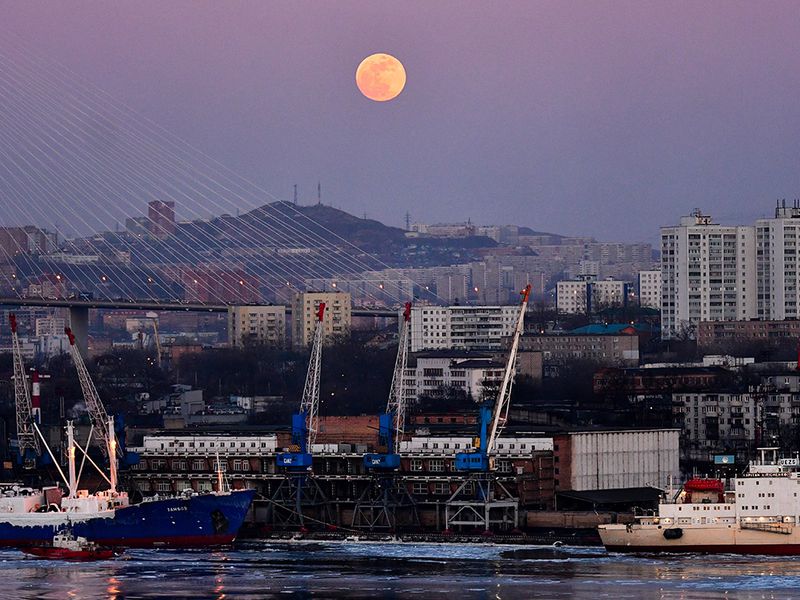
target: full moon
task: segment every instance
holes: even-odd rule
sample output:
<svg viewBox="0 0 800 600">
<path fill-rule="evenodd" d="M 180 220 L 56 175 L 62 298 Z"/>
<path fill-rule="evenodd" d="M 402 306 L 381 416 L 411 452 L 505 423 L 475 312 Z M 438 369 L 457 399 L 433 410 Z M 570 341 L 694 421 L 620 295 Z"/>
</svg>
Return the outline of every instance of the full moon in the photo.
<svg viewBox="0 0 800 600">
<path fill-rule="evenodd" d="M 383 53 L 376 53 L 365 58 L 359 65 L 356 71 L 356 82 L 359 89 L 364 96 L 374 101 L 382 102 L 394 99 L 402 92 L 406 82 L 406 72 L 401 62 L 393 56 Z"/>
</svg>

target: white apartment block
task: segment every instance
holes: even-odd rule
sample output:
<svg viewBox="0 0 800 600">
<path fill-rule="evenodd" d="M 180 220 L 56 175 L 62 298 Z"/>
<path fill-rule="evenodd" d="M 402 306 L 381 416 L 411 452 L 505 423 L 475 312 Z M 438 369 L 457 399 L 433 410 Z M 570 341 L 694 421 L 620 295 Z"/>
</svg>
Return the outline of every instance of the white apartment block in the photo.
<svg viewBox="0 0 800 600">
<path fill-rule="evenodd" d="M 451 306 L 447 307 L 429 306 L 413 306 L 411 314 L 411 352 L 434 349 L 457 349 L 461 350 L 476 349 L 500 349 L 504 338 L 512 335 L 519 308 L 516 304 L 509 306 Z"/>
<path fill-rule="evenodd" d="M 661 270 L 649 270 L 647 271 L 639 271 L 638 276 L 638 292 L 639 304 L 641 308 L 661 309 L 661 304 L 662 291 L 661 289 L 662 283 Z"/>
<path fill-rule="evenodd" d="M 786 208 L 785 201 L 776 208 L 775 218 L 756 220 L 756 235 L 757 313 L 758 318 L 765 320 L 774 320 L 795 319 L 800 317 L 800 295 L 798 291 L 798 250 L 800 246 L 800 208 L 796 201 L 792 207 Z"/>
<path fill-rule="evenodd" d="M 559 281 L 557 284 L 557 292 L 556 301 L 558 314 L 586 314 L 589 306 L 589 282 L 584 280 L 574 281 Z"/>
<path fill-rule="evenodd" d="M 692 328 L 702 321 L 747 320 L 756 316 L 755 228 L 751 226 L 723 226 L 712 222 L 711 216 L 703 215 L 698 209 L 691 216 L 682 217 L 679 226 L 661 228 L 661 253 L 662 297 L 661 316 L 662 338 L 669 339 L 686 333 L 691 335 Z"/>
<path fill-rule="evenodd" d="M 51 317 L 37 318 L 35 321 L 35 328 L 36 336 L 39 337 L 50 335 L 56 336 L 61 336 L 65 335 L 66 320 L 64 318 L 49 316 Z"/>
<path fill-rule="evenodd" d="M 286 345 L 286 311 L 284 305 L 277 306 L 233 306 L 228 308 L 228 339 L 231 346 L 238 347 L 243 347 L 245 342 L 278 346 Z"/>
<path fill-rule="evenodd" d="M 462 353 L 435 353 L 417 355 L 415 368 L 406 369 L 404 379 L 404 397 L 412 402 L 422 395 L 436 396 L 443 388 L 452 387 L 460 389 L 471 395 L 474 401 L 480 401 L 485 385 L 496 386 L 501 382 L 505 367 L 502 363 L 495 362 L 489 354 L 475 354 L 467 357 Z"/>
<path fill-rule="evenodd" d="M 628 287 L 626 282 L 612 279 L 609 278 L 590 282 L 590 311 L 599 310 L 604 308 L 625 306 L 627 302 L 627 297 Z"/>
<path fill-rule="evenodd" d="M 557 286 L 557 311 L 562 314 L 585 314 L 592 311 L 610 307 L 624 306 L 627 302 L 627 294 L 628 290 L 627 283 L 615 279 L 593 280 L 588 278 L 580 280 L 558 281 Z"/>
<path fill-rule="evenodd" d="M 316 325 L 318 308 L 323 301 L 326 305 L 323 321 L 323 330 L 325 337 L 348 335 L 351 327 L 352 321 L 351 294 L 343 292 L 304 292 L 295 295 L 292 305 L 292 343 L 297 348 L 304 348 L 311 343 Z"/>
</svg>

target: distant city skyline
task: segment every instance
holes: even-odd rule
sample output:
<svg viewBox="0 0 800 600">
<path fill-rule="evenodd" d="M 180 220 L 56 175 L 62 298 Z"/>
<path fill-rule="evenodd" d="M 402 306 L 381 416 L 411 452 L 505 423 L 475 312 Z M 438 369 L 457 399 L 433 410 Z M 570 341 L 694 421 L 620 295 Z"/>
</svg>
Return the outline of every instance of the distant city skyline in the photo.
<svg viewBox="0 0 800 600">
<path fill-rule="evenodd" d="M 84 1 L 61 3 L 0 1 L 4 29 L 13 34 L 0 43 L 0 55 L 14 56 L 13 35 L 25 40 L 42 57 L 57 61 L 280 199 L 292 201 L 295 183 L 303 205 L 315 201 L 320 180 L 323 203 L 403 228 L 407 211 L 413 221 L 520 225 L 543 231 L 613 241 L 656 241 L 661 226 L 673 224 L 697 206 L 723 224 L 743 224 L 771 214 L 777 198 L 799 198 L 800 112 L 800 5 L 795 3 L 515 2 L 465 5 L 459 2 L 224 3 L 143 1 L 131 4 Z M 405 92 L 389 103 L 366 100 L 355 87 L 354 72 L 361 59 L 374 52 L 394 53 L 407 68 Z"/>
</svg>

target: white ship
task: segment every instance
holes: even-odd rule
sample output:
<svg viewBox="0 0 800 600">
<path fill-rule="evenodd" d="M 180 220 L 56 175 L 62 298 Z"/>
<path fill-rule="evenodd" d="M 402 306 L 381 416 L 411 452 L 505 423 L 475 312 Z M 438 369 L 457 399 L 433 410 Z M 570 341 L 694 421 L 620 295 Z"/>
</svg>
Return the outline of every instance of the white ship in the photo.
<svg viewBox="0 0 800 600">
<path fill-rule="evenodd" d="M 725 491 L 721 479 L 693 479 L 687 482 L 677 494 L 660 503 L 657 515 L 638 517 L 634 524 L 612 524 L 599 526 L 599 533 L 606 550 L 613 552 L 687 552 L 792 555 L 800 554 L 800 461 L 796 458 L 778 458 L 778 448 L 759 449 L 760 458 L 749 466 L 747 472 L 736 477 L 733 491 Z"/>
</svg>

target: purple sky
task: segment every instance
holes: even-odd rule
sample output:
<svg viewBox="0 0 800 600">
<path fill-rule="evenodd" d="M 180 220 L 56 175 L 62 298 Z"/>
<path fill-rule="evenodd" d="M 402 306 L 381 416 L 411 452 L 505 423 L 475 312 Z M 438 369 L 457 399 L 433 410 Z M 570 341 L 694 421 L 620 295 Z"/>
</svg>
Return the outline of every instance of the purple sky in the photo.
<svg viewBox="0 0 800 600">
<path fill-rule="evenodd" d="M 800 2 L 587 2 L 369 1 L 203 2 L 199 1 L 71 2 L 0 0 L 0 30 L 8 28 L 136 109 L 281 198 L 292 199 L 292 184 L 298 183 L 302 200 L 311 201 L 321 179 L 324 202 L 400 226 L 408 209 L 413 220 L 524 224 L 537 229 L 615 240 L 655 240 L 659 226 L 671 224 L 697 205 L 724 222 L 746 223 L 771 211 L 776 198 L 800 198 Z M 392 53 L 404 63 L 409 78 L 404 92 L 393 102 L 374 103 L 359 95 L 353 73 L 361 59 L 374 52 Z"/>
</svg>

